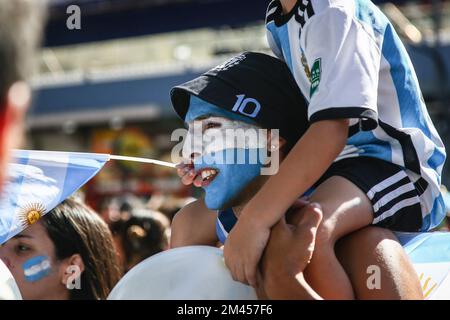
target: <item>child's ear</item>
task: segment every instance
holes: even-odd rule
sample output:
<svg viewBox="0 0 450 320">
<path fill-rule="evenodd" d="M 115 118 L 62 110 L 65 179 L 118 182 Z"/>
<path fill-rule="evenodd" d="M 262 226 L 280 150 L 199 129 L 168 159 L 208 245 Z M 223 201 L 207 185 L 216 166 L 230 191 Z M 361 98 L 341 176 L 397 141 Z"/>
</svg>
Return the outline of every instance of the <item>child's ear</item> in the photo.
<svg viewBox="0 0 450 320">
<path fill-rule="evenodd" d="M 73 255 L 63 260 L 60 271 L 61 276 L 61 280 L 63 284 L 63 285 L 67 287 L 67 283 L 74 280 L 75 278 L 80 277 L 85 268 L 84 262 L 80 254 L 73 254 Z"/>
<path fill-rule="evenodd" d="M 267 139 L 267 149 L 272 152 L 279 150 L 282 150 L 284 146 L 285 146 L 287 142 L 284 138 L 280 137 L 278 133 L 276 133 L 272 130 L 268 130 Z"/>
</svg>

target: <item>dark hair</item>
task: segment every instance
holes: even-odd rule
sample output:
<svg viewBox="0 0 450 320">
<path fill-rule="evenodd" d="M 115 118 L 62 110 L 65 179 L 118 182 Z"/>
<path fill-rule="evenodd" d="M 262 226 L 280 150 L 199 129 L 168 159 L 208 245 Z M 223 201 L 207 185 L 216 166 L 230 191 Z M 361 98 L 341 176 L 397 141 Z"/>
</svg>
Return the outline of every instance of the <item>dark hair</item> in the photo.
<svg viewBox="0 0 450 320">
<path fill-rule="evenodd" d="M 7 92 L 10 86 L 15 82 L 27 79 L 33 70 L 33 60 L 36 54 L 36 50 L 41 40 L 41 36 L 45 18 L 45 0 L 0 0 L 0 64 L 1 68 L 0 79 L 0 111 L 3 107 Z"/>
<path fill-rule="evenodd" d="M 81 289 L 70 290 L 71 300 L 82 299 L 106 299 L 111 290 L 120 278 L 121 273 L 111 233 L 105 222 L 100 218 L 98 214 L 83 204 L 72 199 L 67 199 L 47 214 L 42 220 L 47 232 L 55 247 L 55 255 L 58 260 L 64 259 L 74 254 L 79 254 L 83 261 L 85 268 L 81 276 Z"/>
<path fill-rule="evenodd" d="M 124 251 L 126 269 L 135 264 L 147 258 L 168 248 L 168 232 L 170 225 L 169 219 L 160 212 L 144 209 L 135 209 L 131 211 L 131 216 L 115 222 L 111 225 L 111 229 L 115 235 L 120 236 L 120 241 Z"/>
</svg>

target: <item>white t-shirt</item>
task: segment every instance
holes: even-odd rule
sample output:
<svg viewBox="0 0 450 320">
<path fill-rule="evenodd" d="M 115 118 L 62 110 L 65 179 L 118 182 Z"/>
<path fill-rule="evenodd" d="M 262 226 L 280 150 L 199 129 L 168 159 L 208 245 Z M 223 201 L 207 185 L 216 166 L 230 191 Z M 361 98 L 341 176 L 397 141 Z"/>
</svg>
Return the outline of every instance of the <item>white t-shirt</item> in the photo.
<svg viewBox="0 0 450 320">
<path fill-rule="evenodd" d="M 441 173 L 446 156 L 443 144 L 430 118 L 423 99 L 415 72 L 406 50 L 391 24 L 382 12 L 370 0 L 298 0 L 294 8 L 287 14 L 283 14 L 280 2 L 276 0 L 269 3 L 266 18 L 267 37 L 274 54 L 287 63 L 305 97 L 309 102 L 307 113 L 310 122 L 329 119 L 350 118 L 349 137 L 345 148 L 336 161 L 351 157 L 365 156 L 378 158 L 402 166 L 413 182 L 424 191 L 420 197 L 424 222 L 422 230 L 428 230 L 438 225 L 445 215 L 443 198 L 440 194 Z"/>
<path fill-rule="evenodd" d="M 16 282 L 14 278 L 9 270 L 4 263 L 0 259 L 0 300 L 22 300 L 21 294 Z"/>
</svg>

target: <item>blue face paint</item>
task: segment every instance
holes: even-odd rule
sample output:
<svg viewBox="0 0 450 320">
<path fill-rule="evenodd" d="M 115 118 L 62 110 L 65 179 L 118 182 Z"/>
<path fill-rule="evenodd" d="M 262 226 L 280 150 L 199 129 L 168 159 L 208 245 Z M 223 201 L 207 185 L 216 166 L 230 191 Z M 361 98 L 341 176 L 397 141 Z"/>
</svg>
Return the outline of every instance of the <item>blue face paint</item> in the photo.
<svg viewBox="0 0 450 320">
<path fill-rule="evenodd" d="M 261 174 L 262 161 L 258 159 L 257 164 L 250 160 L 250 153 L 256 151 L 253 149 L 224 149 L 224 150 L 196 158 L 194 162 L 194 167 L 196 171 L 206 168 L 215 169 L 219 172 L 207 186 L 203 187 L 205 191 L 205 203 L 208 208 L 214 210 L 221 210 L 237 204 L 233 202 L 245 192 L 245 188 L 256 178 Z M 235 157 L 241 156 L 245 156 L 245 163 L 239 163 L 236 158 L 232 164 L 227 163 L 223 163 L 222 159 L 225 159 L 228 152 L 234 152 Z"/>
<path fill-rule="evenodd" d="M 21 265 L 24 271 L 25 280 L 30 282 L 34 282 L 40 280 L 50 274 L 51 266 L 49 258 L 45 256 L 36 256 L 29 259 Z"/>
<path fill-rule="evenodd" d="M 232 120 L 245 122 L 251 124 L 256 125 L 256 122 L 247 117 L 240 115 L 224 109 L 216 106 L 205 101 L 195 96 L 190 95 L 190 102 L 188 110 L 185 117 L 185 121 L 186 123 L 190 122 L 194 120 L 198 117 L 208 115 L 219 117 L 223 117 Z"/>
<path fill-rule="evenodd" d="M 225 149 L 200 156 L 195 158 L 194 163 L 194 168 L 196 172 L 202 169 L 214 169 L 219 172 L 208 185 L 202 188 L 205 190 L 205 203 L 208 208 L 214 210 L 224 209 L 237 204 L 233 202 L 245 192 L 245 188 L 256 178 L 261 174 L 261 169 L 266 158 L 266 148 L 252 149 L 232 148 L 234 149 Z M 232 120 L 255 124 L 255 122 L 248 118 L 223 109 L 208 103 L 194 96 L 191 96 L 190 106 L 186 115 L 185 121 L 189 123 L 201 116 L 210 116 L 226 118 Z M 230 160 L 230 154 L 235 157 L 229 161 L 222 161 L 225 159 Z M 255 160 L 255 152 L 258 156 Z"/>
</svg>

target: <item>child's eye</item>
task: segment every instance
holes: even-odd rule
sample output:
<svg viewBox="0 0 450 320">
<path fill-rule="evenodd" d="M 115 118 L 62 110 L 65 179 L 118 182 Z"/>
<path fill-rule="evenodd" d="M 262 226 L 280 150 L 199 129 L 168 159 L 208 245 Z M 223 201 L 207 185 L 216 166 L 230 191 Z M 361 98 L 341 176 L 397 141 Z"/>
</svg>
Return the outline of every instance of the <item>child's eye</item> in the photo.
<svg viewBox="0 0 450 320">
<path fill-rule="evenodd" d="M 220 123 L 212 122 L 208 122 L 210 123 L 206 123 L 205 126 L 205 130 L 215 128 L 220 128 L 221 126 L 221 124 Z"/>
<path fill-rule="evenodd" d="M 20 244 L 16 246 L 16 250 L 19 254 L 20 253 L 26 252 L 30 250 L 30 247 L 26 245 Z"/>
</svg>

